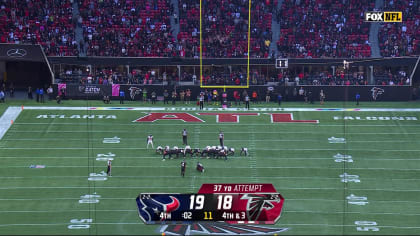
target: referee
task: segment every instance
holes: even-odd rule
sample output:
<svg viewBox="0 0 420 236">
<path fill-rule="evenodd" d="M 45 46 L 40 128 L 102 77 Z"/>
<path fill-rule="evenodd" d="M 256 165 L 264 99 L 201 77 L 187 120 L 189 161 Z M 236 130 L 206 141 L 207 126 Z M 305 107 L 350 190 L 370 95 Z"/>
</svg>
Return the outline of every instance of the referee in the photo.
<svg viewBox="0 0 420 236">
<path fill-rule="evenodd" d="M 249 109 L 249 102 L 250 98 L 248 94 L 246 94 L 245 99 L 245 105 L 246 109 L 250 110 Z"/>
<path fill-rule="evenodd" d="M 201 92 L 199 98 L 199 104 L 200 108 L 198 109 L 203 110 L 204 106 L 204 94 L 205 93 Z"/>
<path fill-rule="evenodd" d="M 182 132 L 183 144 L 184 145 L 188 145 L 187 142 L 187 137 L 188 133 L 186 129 L 184 128 Z"/>
<path fill-rule="evenodd" d="M 222 131 L 220 131 L 219 135 L 220 147 L 221 145 L 223 149 L 224 146 L 224 135 Z"/>
</svg>

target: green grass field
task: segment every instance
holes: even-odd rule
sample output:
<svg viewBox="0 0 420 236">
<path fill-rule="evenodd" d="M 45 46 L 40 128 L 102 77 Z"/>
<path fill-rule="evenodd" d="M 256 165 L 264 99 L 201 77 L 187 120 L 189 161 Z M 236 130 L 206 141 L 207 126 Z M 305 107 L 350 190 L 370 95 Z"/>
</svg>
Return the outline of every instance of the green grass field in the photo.
<svg viewBox="0 0 420 236">
<path fill-rule="evenodd" d="M 133 121 L 147 114 L 147 111 L 113 110 L 84 111 L 80 110 L 34 110 L 24 109 L 0 142 L 0 234 L 84 234 L 159 234 L 157 225 L 144 225 L 138 215 L 135 199 L 141 192 L 169 192 L 196 193 L 203 183 L 272 183 L 285 199 L 281 219 L 272 227 L 289 228 L 284 234 L 373 234 L 420 234 L 420 117 L 418 112 L 350 111 L 292 111 L 295 120 L 319 120 L 319 124 L 293 123 L 270 123 L 270 116 L 261 111 L 259 116 L 242 116 L 239 123 L 216 123 L 216 116 L 199 116 L 197 111 L 188 111 L 206 123 L 187 123 L 180 121 L 158 121 L 151 123 L 138 123 Z M 195 170 L 196 159 L 187 158 L 188 165 L 185 179 L 179 175 L 180 158 L 164 161 L 153 149 L 146 150 L 146 138 L 149 133 L 153 134 L 155 147 L 159 145 L 182 146 L 181 132 L 184 127 L 189 131 L 190 146 L 203 148 L 208 145 L 218 145 L 218 131 L 223 130 L 225 134 L 225 145 L 239 149 L 244 146 L 249 148 L 250 156 L 240 157 L 238 153 L 227 161 L 216 159 L 200 159 L 206 168 L 206 173 L 200 173 Z M 106 171 L 106 161 L 96 161 L 97 154 L 115 153 L 112 176 L 105 181 L 88 181 L 89 174 Z M 115 115 L 117 119 L 36 118 L 40 115 Z M 361 107 L 395 108 L 418 107 L 419 103 L 364 103 Z M 88 229 L 68 229 L 72 219 L 92 219 Z M 101 102 L 65 101 L 62 106 L 102 106 Z M 78 201 L 86 194 L 100 195 L 99 202 L 94 204 L 82 204 Z M 346 198 L 352 194 L 359 197 L 366 197 L 368 203 L 350 204 Z M 333 156 L 338 153 L 352 156 L 353 162 L 336 162 Z M 341 182 L 344 173 L 358 176 L 359 182 Z M 325 107 L 355 107 L 349 103 L 326 103 Z M 347 143 L 328 143 L 328 137 L 344 137 Z M 103 138 L 120 137 L 120 143 L 113 144 L 103 143 Z M 334 116 L 361 117 L 362 120 L 335 120 Z M 285 107 L 313 107 L 302 103 L 286 103 Z M 366 117 L 388 117 L 392 120 L 365 120 Z M 416 120 L 393 120 L 392 117 L 416 117 Z M 11 105 L 35 105 L 29 102 L 14 101 Z M 45 168 L 29 168 L 30 165 L 45 165 Z M 140 105 L 132 102 L 125 106 Z M 57 105 L 50 101 L 47 105 Z M 271 105 L 258 105 L 265 108 Z"/>
</svg>

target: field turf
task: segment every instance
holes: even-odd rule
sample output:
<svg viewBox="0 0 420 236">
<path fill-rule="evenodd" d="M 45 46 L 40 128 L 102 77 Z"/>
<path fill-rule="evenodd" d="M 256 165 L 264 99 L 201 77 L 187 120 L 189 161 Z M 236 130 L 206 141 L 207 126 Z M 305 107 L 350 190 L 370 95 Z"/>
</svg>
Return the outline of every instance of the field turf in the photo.
<svg viewBox="0 0 420 236">
<path fill-rule="evenodd" d="M 261 111 L 259 116 L 242 116 L 239 123 L 216 123 L 216 116 L 199 116 L 196 111 L 187 111 L 206 123 L 191 123 L 163 120 L 150 123 L 131 122 L 145 115 L 147 111 L 113 110 L 109 111 L 51 110 L 30 110 L 24 109 L 0 142 L 0 234 L 84 234 L 159 234 L 157 225 L 144 225 L 138 215 L 135 199 L 138 194 L 144 192 L 167 192 L 196 193 L 202 183 L 272 183 L 285 199 L 281 218 L 274 227 L 289 228 L 284 234 L 359 234 L 368 235 L 420 234 L 420 117 L 418 112 L 312 111 L 292 111 L 294 120 L 319 120 L 319 124 L 295 123 L 270 123 L 270 116 Z M 153 133 L 155 146 L 182 146 L 181 132 L 184 127 L 189 131 L 188 141 L 193 148 L 218 145 L 218 132 L 223 129 L 225 136 L 225 145 L 237 149 L 248 147 L 251 155 L 241 158 L 238 153 L 226 161 L 219 159 L 199 159 L 207 170 L 202 174 L 195 170 L 196 159 L 187 158 L 187 169 L 185 178 L 180 177 L 179 164 L 182 159 L 162 160 L 161 156 L 156 154 L 154 149 L 146 150 L 146 136 Z M 115 154 L 111 176 L 105 181 L 88 181 L 89 174 L 106 171 L 106 161 L 96 161 L 97 155 L 111 153 Z M 37 118 L 38 115 L 75 115 L 115 115 L 117 119 Z M 366 103 L 361 107 L 399 108 L 418 107 L 418 103 Z M 92 219 L 88 229 L 68 229 L 72 219 Z M 65 101 L 64 106 L 101 106 L 104 104 L 82 101 Z M 88 194 L 100 196 L 98 203 L 80 204 L 81 197 Z M 351 156 L 354 162 L 336 162 L 334 156 L 338 153 Z M 324 107 L 354 107 L 354 104 L 338 103 L 327 103 Z M 341 137 L 346 139 L 346 143 L 329 143 L 329 137 Z M 334 116 L 361 117 L 362 120 L 334 120 Z M 116 136 L 120 138 L 120 143 L 103 143 L 104 138 L 111 138 Z M 391 120 L 366 120 L 366 117 L 391 117 Z M 416 117 L 418 120 L 392 120 L 392 117 Z M 292 103 L 285 106 L 298 107 L 312 107 L 302 103 Z M 360 198 L 352 201 L 359 204 L 350 204 L 347 198 L 352 194 Z M 347 184 L 340 175 L 350 174 Z M 28 168 L 32 165 L 45 165 L 45 168 Z M 127 106 L 139 105 L 130 102 Z M 275 103 L 268 106 L 278 107 Z M 46 105 L 58 105 L 51 102 Z M 13 104 L 20 106 L 20 101 Z"/>
</svg>

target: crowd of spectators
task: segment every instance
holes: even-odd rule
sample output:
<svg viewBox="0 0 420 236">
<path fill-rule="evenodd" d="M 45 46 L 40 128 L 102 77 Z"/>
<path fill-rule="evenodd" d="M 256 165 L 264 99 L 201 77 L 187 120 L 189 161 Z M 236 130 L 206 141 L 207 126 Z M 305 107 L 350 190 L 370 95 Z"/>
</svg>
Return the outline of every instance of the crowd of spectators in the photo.
<svg viewBox="0 0 420 236">
<path fill-rule="evenodd" d="M 176 44 L 171 32 L 171 27 L 169 19 L 172 10 L 169 6 L 169 0 L 129 0 L 125 1 L 111 0 L 83 0 L 79 6 L 83 24 L 84 41 L 88 44 L 87 56 L 150 57 L 171 57 L 176 56 Z"/>
<path fill-rule="evenodd" d="M 286 70 L 278 74 L 278 81 L 280 85 L 293 83 L 291 84 L 296 85 L 330 85 L 335 86 L 342 85 L 346 86 L 353 85 L 370 85 L 374 84 L 379 85 L 411 85 L 410 81 L 409 76 L 404 70 L 392 71 L 389 69 L 381 72 L 374 70 L 374 80 L 371 84 L 367 79 L 366 74 L 362 71 L 351 71 L 337 70 L 335 74 L 329 71 L 315 71 L 310 73 L 306 73 L 302 72 L 294 73 L 292 71 Z"/>
<path fill-rule="evenodd" d="M 335 73 L 329 70 L 314 69 L 310 72 L 293 69 L 285 69 L 281 71 L 273 70 L 265 71 L 260 68 L 251 68 L 249 75 L 249 85 L 259 85 L 276 84 L 281 86 L 302 85 L 329 85 L 333 86 L 366 85 L 410 85 L 409 75 L 404 68 L 374 68 L 374 80 L 368 81 L 365 71 L 356 69 L 347 71 L 340 69 L 335 70 Z M 119 67 L 108 67 L 96 68 L 92 71 L 86 68 L 78 67 L 69 67 L 59 74 L 58 78 L 56 79 L 58 83 L 86 84 L 101 84 L 105 85 L 114 84 L 137 84 L 150 85 L 154 84 L 175 85 L 179 82 L 187 82 L 191 85 L 198 85 L 200 82 L 198 74 L 183 69 L 179 75 L 176 68 L 161 71 L 147 67 L 130 68 L 130 69 Z M 227 67 L 214 67 L 203 70 L 203 85 L 233 85 L 240 86 L 247 85 L 247 74 L 246 67 L 241 67 L 230 69 Z"/>
<path fill-rule="evenodd" d="M 368 82 L 364 73 L 362 72 L 346 72 L 337 70 L 335 74 L 334 74 L 329 71 L 317 71 L 310 73 L 305 73 L 301 72 L 297 73 L 293 73 L 287 72 L 278 74 L 280 84 L 285 84 L 294 83 L 294 85 L 333 85 L 331 86 L 340 85 L 368 85 Z"/>
<path fill-rule="evenodd" d="M 73 12 L 73 0 L 1 0 L 0 5 L 0 43 L 18 43 L 41 44 L 47 56 L 79 56 L 79 48 L 90 56 L 145 57 L 177 57 L 198 58 L 200 47 L 200 2 L 193 0 L 178 0 L 179 17 L 176 15 L 170 0 L 77 0 L 78 11 Z M 250 43 L 250 58 L 268 58 L 270 45 L 275 42 L 281 57 L 302 58 L 362 58 L 371 56 L 371 43 L 369 39 L 370 23 L 364 21 L 364 13 L 372 10 L 403 11 L 403 23 L 382 23 L 378 34 L 381 56 L 394 57 L 420 54 L 420 2 L 416 0 L 397 0 L 384 1 L 383 9 L 375 9 L 375 1 L 353 0 L 283 0 L 280 10 L 275 9 L 279 0 L 257 0 L 251 2 Z M 202 35 L 203 57 L 212 58 L 242 58 L 248 56 L 248 26 L 249 0 L 223 0 L 221 1 L 202 1 Z M 273 16 L 280 25 L 280 38 L 273 43 L 271 24 Z M 180 27 L 179 33 L 174 35 L 170 20 L 171 15 Z M 75 27 L 81 27 L 83 32 L 83 40 L 76 42 Z"/>
<path fill-rule="evenodd" d="M 92 84 L 101 84 L 105 85 L 120 84 L 142 84 L 146 85 L 157 84 L 164 84 L 162 83 L 171 84 L 174 82 L 179 81 L 176 71 L 166 72 L 166 71 L 160 74 L 155 70 L 148 68 L 132 68 L 129 72 L 126 70 L 121 68 L 111 67 L 96 68 L 94 71 L 90 71 L 88 68 L 76 67 L 70 67 L 63 70 L 60 74 L 59 72 L 56 81 L 59 83 L 81 84 L 85 85 Z"/>
<path fill-rule="evenodd" d="M 4 0 L 0 2 L 0 43 L 7 43 L 36 44 L 41 44 L 47 56 L 71 56 L 78 55 L 77 43 L 74 34 L 74 27 L 72 15 L 72 3 L 68 0 L 28 0 L 24 1 L 18 0 Z"/>
<path fill-rule="evenodd" d="M 402 11 L 403 19 L 402 23 L 382 23 L 379 33 L 379 37 L 381 56 L 386 57 L 396 57 L 412 55 L 420 55 L 420 2 L 417 0 L 399 0 L 401 1 L 392 0 L 390 1 L 384 1 L 384 9 L 391 11 Z"/>
<path fill-rule="evenodd" d="M 369 57 L 371 53 L 369 38 L 369 23 L 364 22 L 363 14 L 367 11 L 372 10 L 375 4 L 375 1 L 353 0 L 284 0 L 280 11 L 278 12 L 279 16 L 281 32 L 280 38 L 277 42 L 278 49 L 283 57 L 310 58 L 352 58 Z"/>
<path fill-rule="evenodd" d="M 203 57 L 223 58 L 227 57 L 229 58 L 246 57 L 248 54 L 248 31 L 249 1 L 239 0 L 227 0 L 223 1 L 202 1 L 202 34 Z M 269 55 L 269 49 L 272 39 L 271 25 L 273 4 L 277 4 L 277 1 L 251 1 L 250 50 L 250 57 L 259 58 L 267 58 Z M 200 13 L 199 2 L 191 0 L 180 0 L 180 32 L 177 36 L 181 57 L 199 57 L 199 49 Z"/>
<path fill-rule="evenodd" d="M 374 73 L 376 80 L 376 85 L 411 85 L 409 75 L 404 70 L 394 71 L 396 72 L 391 72 L 391 70 L 386 70 L 388 71 L 374 72 Z"/>
</svg>

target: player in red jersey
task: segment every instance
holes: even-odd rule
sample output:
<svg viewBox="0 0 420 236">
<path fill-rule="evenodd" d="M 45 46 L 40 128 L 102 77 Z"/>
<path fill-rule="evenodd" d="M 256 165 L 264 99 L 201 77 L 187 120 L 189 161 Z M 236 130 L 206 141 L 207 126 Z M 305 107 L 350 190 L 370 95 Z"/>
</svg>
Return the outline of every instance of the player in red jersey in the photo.
<svg viewBox="0 0 420 236">
<path fill-rule="evenodd" d="M 204 166 L 199 162 L 197 162 L 197 166 L 196 167 L 197 171 L 202 172 L 204 172 Z"/>
</svg>

